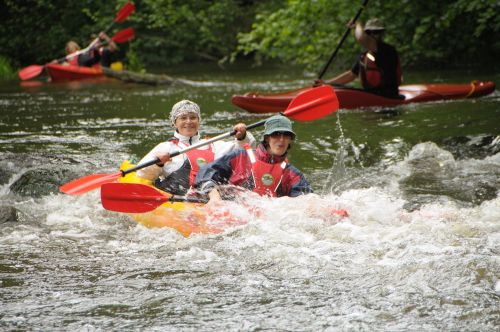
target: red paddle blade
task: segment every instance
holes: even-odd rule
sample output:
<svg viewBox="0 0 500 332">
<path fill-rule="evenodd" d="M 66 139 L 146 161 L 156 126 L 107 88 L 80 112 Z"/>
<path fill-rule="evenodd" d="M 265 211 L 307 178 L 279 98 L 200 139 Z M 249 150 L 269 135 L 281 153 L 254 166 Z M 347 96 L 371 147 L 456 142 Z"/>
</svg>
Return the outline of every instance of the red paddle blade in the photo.
<svg viewBox="0 0 500 332">
<path fill-rule="evenodd" d="M 288 117 L 300 121 L 312 121 L 323 117 L 337 111 L 339 107 L 339 103 L 336 95 L 332 87 L 328 85 L 312 88 L 300 93 L 292 100 L 283 114 Z"/>
<path fill-rule="evenodd" d="M 24 68 L 20 70 L 18 74 L 21 80 L 28 80 L 37 76 L 41 74 L 45 67 L 40 65 L 31 65 L 29 66 Z"/>
<path fill-rule="evenodd" d="M 101 188 L 101 198 L 102 204 L 105 209 L 118 212 L 135 213 L 143 213 L 151 211 L 169 200 L 169 194 L 161 192 L 149 186 L 141 184 L 125 183 L 109 183 L 103 185 Z"/>
<path fill-rule="evenodd" d="M 117 14 L 114 21 L 116 22 L 120 22 L 126 19 L 131 13 L 135 11 L 135 5 L 131 2 L 127 2 Z"/>
<path fill-rule="evenodd" d="M 104 184 L 108 183 L 113 182 L 117 179 L 122 176 L 121 172 L 111 174 L 95 174 L 79 178 L 63 185 L 58 189 L 62 192 L 71 195 L 79 195 L 83 194 L 100 187 Z"/>
<path fill-rule="evenodd" d="M 112 40 L 116 43 L 122 43 L 127 42 L 135 37 L 135 32 L 133 28 L 127 28 L 125 29 L 120 31 L 115 34 L 112 38 Z"/>
</svg>

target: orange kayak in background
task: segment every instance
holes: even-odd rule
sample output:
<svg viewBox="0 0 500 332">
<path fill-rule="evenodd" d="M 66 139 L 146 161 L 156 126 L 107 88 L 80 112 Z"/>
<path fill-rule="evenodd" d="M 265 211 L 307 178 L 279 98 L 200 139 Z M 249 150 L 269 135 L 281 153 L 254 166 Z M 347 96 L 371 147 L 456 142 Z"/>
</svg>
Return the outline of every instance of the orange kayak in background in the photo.
<svg viewBox="0 0 500 332">
<path fill-rule="evenodd" d="M 474 81 L 470 83 L 454 84 L 441 83 L 437 84 L 424 84 L 402 85 L 399 89 L 399 93 L 405 98 L 397 99 L 388 98 L 359 89 L 338 86 L 334 86 L 335 92 L 339 101 L 340 108 L 347 109 L 352 109 L 370 107 L 379 107 L 394 106 L 414 103 L 445 100 L 473 98 L 484 96 L 490 94 L 495 90 L 495 83 L 490 81 L 483 82 L 479 81 Z M 311 86 L 283 93 L 268 94 L 264 94 L 256 92 L 250 92 L 243 95 L 234 95 L 231 99 L 233 104 L 252 113 L 264 113 L 281 112 L 285 110 L 292 99 L 298 94 L 303 91 L 311 88 Z"/>
<path fill-rule="evenodd" d="M 99 64 L 93 67 L 85 67 L 68 65 L 54 64 L 46 64 L 46 69 L 52 81 L 64 81 L 79 80 L 93 78 L 103 78 L 105 77 Z"/>
</svg>

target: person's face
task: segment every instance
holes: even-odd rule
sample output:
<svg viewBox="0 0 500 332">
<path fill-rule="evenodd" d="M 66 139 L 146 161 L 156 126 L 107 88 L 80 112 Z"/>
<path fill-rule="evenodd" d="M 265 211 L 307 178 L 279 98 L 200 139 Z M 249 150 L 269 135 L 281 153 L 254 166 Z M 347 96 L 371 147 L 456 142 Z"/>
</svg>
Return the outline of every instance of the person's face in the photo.
<svg viewBox="0 0 500 332">
<path fill-rule="evenodd" d="M 292 134 L 288 132 L 275 132 L 270 135 L 266 136 L 266 141 L 268 144 L 267 151 L 271 154 L 277 156 L 281 156 L 285 154 L 292 140 Z"/>
<path fill-rule="evenodd" d="M 175 127 L 180 134 L 184 136 L 191 137 L 197 134 L 200 124 L 198 116 L 196 113 L 187 113 L 176 118 L 175 123 Z"/>
<path fill-rule="evenodd" d="M 370 36 L 377 40 L 380 40 L 382 38 L 384 31 L 385 30 L 367 30 L 366 33 Z"/>
</svg>

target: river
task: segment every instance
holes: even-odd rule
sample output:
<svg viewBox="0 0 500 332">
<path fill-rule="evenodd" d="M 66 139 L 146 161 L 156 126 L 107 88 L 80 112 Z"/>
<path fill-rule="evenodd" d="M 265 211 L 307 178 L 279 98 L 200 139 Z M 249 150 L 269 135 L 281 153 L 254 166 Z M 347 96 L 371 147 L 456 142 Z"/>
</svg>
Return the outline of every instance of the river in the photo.
<svg viewBox="0 0 500 332">
<path fill-rule="evenodd" d="M 312 79 L 292 70 L 249 68 L 226 70 L 191 68 L 180 68 L 168 74 L 190 80 L 192 84 L 154 87 L 111 81 L 104 83 L 85 82 L 20 86 L 18 82 L 0 82 L 0 212 L 0 330 L 21 330 L 242 331 L 374 331 L 494 331 L 500 327 L 500 91 L 478 99 L 413 104 L 392 109 L 343 110 L 315 122 L 294 122 L 297 138 L 289 158 L 311 181 L 316 194 L 302 198 L 261 201 L 262 214 L 249 218 L 246 223 L 216 235 L 196 235 L 186 238 L 170 228 L 149 229 L 135 223 L 127 215 L 108 211 L 101 206 L 98 190 L 77 197 L 58 193 L 58 186 L 84 175 L 99 173 L 115 173 L 123 159 L 137 161 L 158 142 L 171 136 L 167 118 L 172 105 L 180 99 L 191 99 L 201 105 L 204 134 L 211 136 L 226 132 L 237 122 L 253 123 L 266 117 L 245 112 L 229 103 L 231 95 L 251 91 L 283 91 L 307 85 Z M 429 82 L 469 82 L 474 79 L 500 81 L 500 73 L 456 72 L 405 72 L 406 83 Z M 334 217 L 327 212 L 340 207 L 350 212 L 347 218 Z M 253 131 L 258 138 L 263 129 Z"/>
</svg>

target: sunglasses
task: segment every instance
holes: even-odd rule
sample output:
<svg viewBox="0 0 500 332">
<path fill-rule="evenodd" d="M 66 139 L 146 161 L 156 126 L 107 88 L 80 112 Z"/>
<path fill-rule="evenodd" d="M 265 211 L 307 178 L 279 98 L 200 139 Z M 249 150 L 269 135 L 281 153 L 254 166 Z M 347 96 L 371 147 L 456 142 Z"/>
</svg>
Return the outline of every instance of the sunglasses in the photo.
<svg viewBox="0 0 500 332">
<path fill-rule="evenodd" d="M 290 132 L 284 131 L 276 131 L 270 134 L 270 136 L 274 138 L 281 137 L 281 136 L 285 136 L 289 138 L 293 139 L 294 135 Z"/>
<path fill-rule="evenodd" d="M 385 31 L 383 30 L 365 30 L 365 34 L 366 33 L 370 35 L 376 35 L 381 34 Z"/>
</svg>

